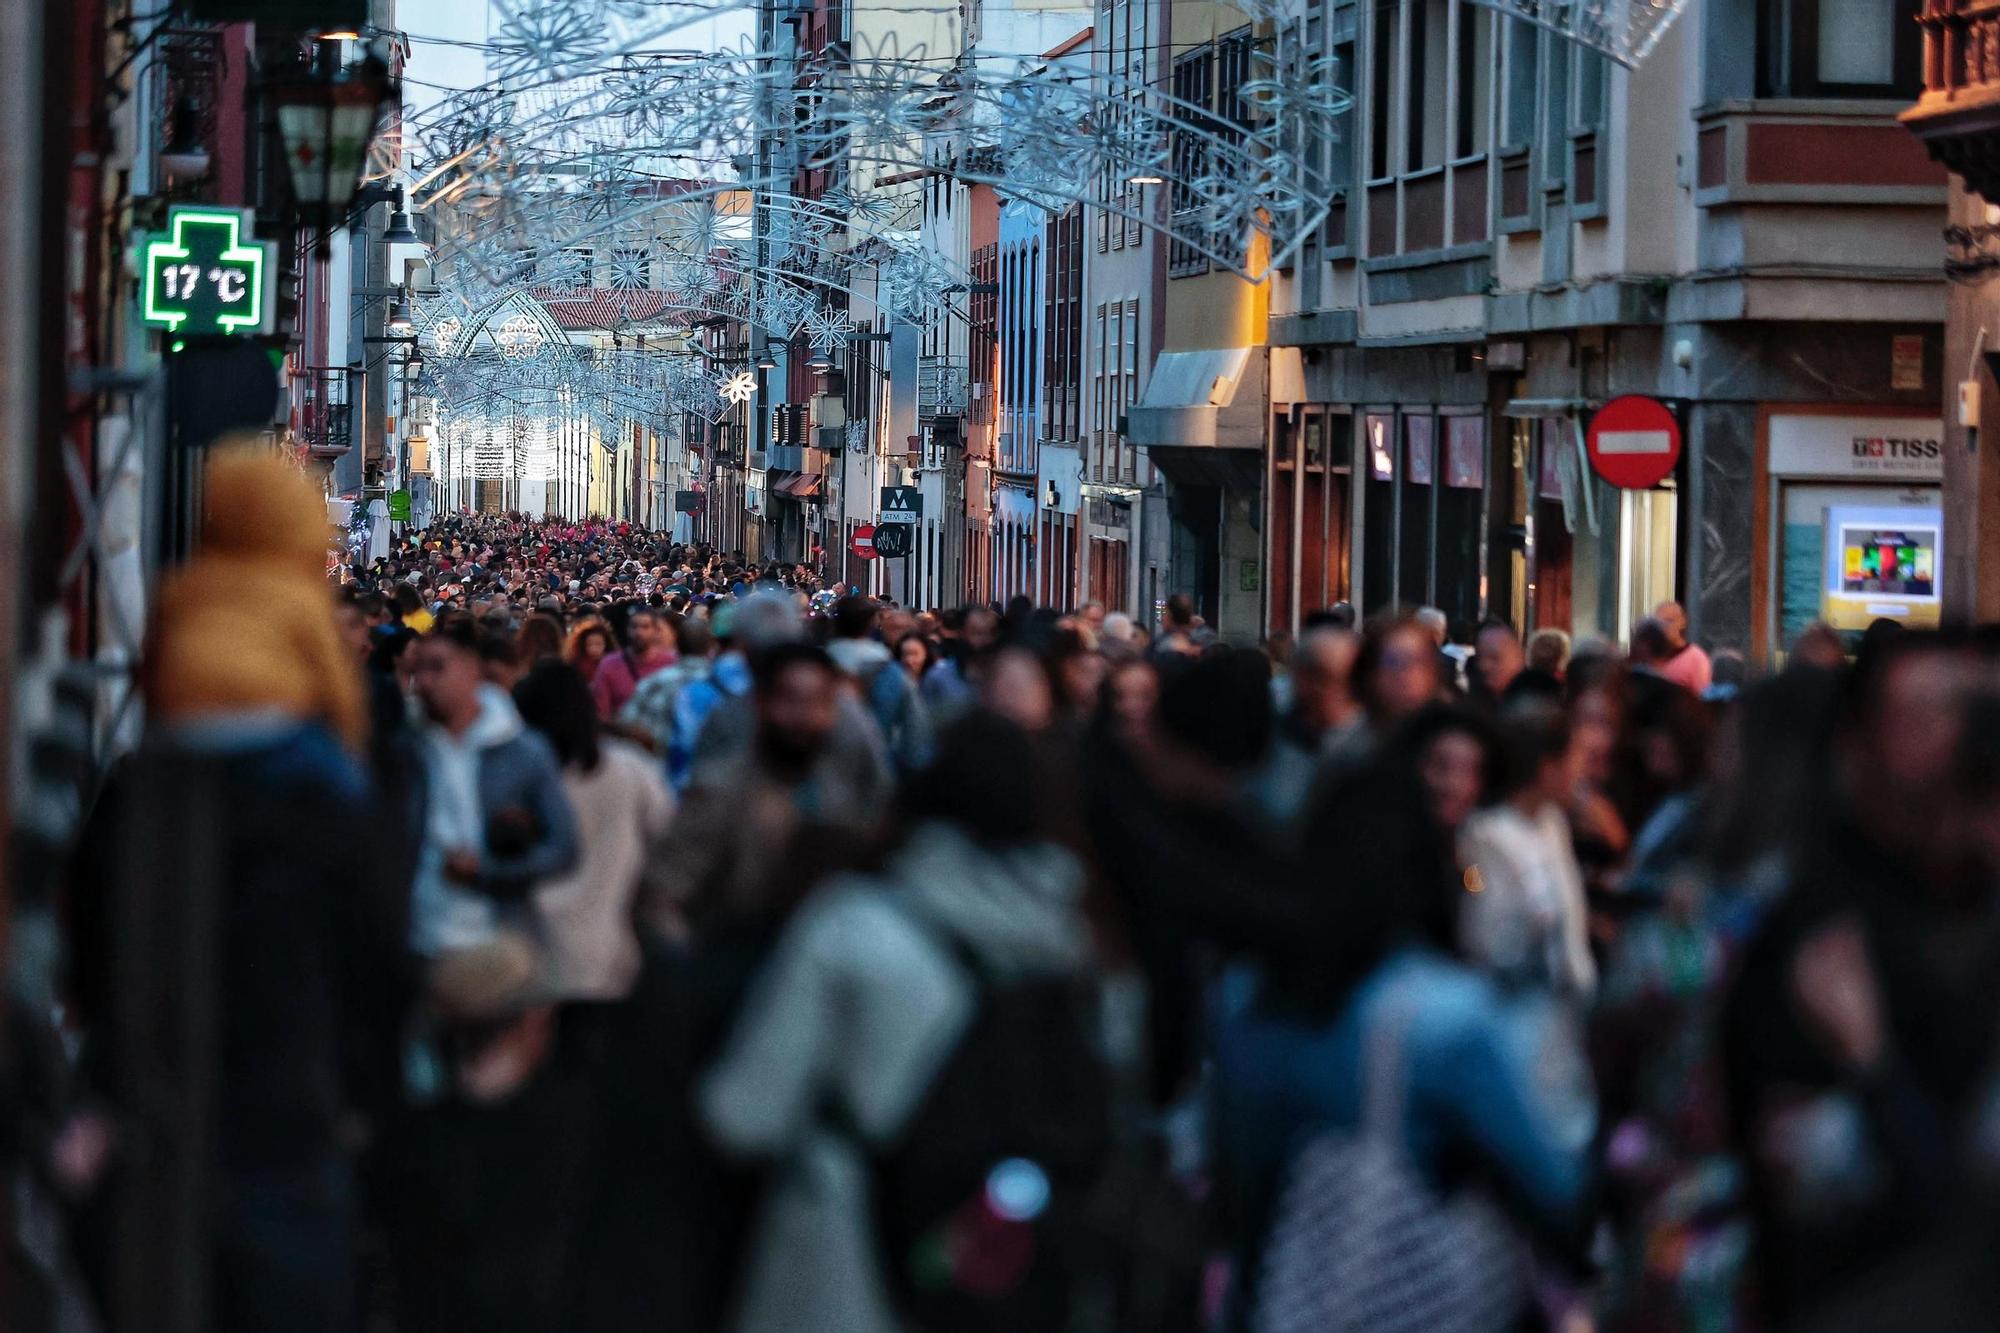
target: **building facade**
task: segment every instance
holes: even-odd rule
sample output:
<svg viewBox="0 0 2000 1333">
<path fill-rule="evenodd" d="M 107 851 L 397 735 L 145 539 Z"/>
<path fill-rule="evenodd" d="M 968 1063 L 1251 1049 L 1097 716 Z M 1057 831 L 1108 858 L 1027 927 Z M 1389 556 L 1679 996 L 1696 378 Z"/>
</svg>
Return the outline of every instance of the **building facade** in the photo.
<svg viewBox="0 0 2000 1333">
<path fill-rule="evenodd" d="M 1268 626 L 1290 629 L 1323 600 L 1352 599 L 1365 613 L 1435 604 L 1461 622 L 1494 615 L 1522 627 L 1622 636 L 1657 600 L 1680 599 L 1702 641 L 1767 659 L 1814 619 L 1853 620 L 1840 595 L 1836 546 L 1874 529 L 1907 528 L 1936 555 L 1941 473 L 1943 176 L 1897 128 L 1894 115 L 1914 92 L 1916 30 L 1882 5 L 1845 6 L 1852 22 L 1809 24 L 1823 5 L 1696 0 L 1638 69 L 1621 68 L 1545 31 L 1462 0 L 1395 0 L 1383 6 L 1314 4 L 1301 22 L 1357 93 L 1341 142 L 1327 146 L 1344 181 L 1319 234 L 1273 282 L 1270 342 L 1300 352 L 1301 397 L 1272 403 L 1267 466 Z M 1683 444 L 1674 473 L 1650 491 L 1609 487 L 1586 461 L 1584 431 L 1598 407 L 1626 393 L 1655 397 L 1673 413 Z M 1914 622 L 1935 615 L 1934 588 L 1880 601 Z"/>
</svg>

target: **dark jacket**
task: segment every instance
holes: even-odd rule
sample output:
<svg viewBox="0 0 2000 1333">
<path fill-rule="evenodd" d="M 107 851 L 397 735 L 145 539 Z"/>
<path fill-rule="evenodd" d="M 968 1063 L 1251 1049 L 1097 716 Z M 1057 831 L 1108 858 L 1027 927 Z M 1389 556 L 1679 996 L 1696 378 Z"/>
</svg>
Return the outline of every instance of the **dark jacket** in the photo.
<svg viewBox="0 0 2000 1333">
<path fill-rule="evenodd" d="M 579 855 L 574 818 L 562 785 L 559 764 L 544 738 L 525 728 L 506 693 L 490 686 L 482 696 L 482 713 L 465 735 L 454 740 L 435 728 L 426 728 L 415 740 L 422 757 L 410 784 L 410 817 L 423 834 L 413 898 L 418 951 L 435 952 L 439 915 L 464 906 L 467 893 L 501 904 L 522 904 L 538 882 L 571 869 Z M 466 824 L 462 812 L 448 807 L 442 814 L 433 797 L 449 793 L 452 777 L 444 770 L 470 757 L 476 764 L 477 824 Z M 483 860 L 479 882 L 468 887 L 443 882 L 442 865 L 446 853 L 462 848 L 478 851 Z"/>
</svg>

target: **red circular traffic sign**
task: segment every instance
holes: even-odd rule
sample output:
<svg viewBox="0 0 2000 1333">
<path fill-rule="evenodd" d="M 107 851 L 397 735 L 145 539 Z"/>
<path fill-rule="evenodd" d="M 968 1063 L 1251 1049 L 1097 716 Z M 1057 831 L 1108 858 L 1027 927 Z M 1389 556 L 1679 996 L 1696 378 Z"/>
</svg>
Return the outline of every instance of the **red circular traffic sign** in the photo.
<svg viewBox="0 0 2000 1333">
<path fill-rule="evenodd" d="M 850 539 L 850 548 L 855 556 L 864 559 L 875 559 L 877 554 L 874 547 L 875 527 L 871 524 L 862 524 L 855 529 Z"/>
<path fill-rule="evenodd" d="M 1673 472 L 1682 450 L 1681 432 L 1672 413 L 1656 399 L 1640 395 L 1625 395 L 1609 401 L 1590 421 L 1586 436 L 1587 453 L 1593 470 L 1610 485 L 1625 489 L 1652 489 Z"/>
</svg>

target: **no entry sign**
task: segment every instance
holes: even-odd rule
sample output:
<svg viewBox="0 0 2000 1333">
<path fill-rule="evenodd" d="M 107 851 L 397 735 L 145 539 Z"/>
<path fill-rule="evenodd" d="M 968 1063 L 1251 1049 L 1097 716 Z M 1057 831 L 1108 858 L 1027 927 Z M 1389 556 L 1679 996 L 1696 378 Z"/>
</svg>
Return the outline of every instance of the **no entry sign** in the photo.
<svg viewBox="0 0 2000 1333">
<path fill-rule="evenodd" d="M 875 559 L 877 554 L 874 545 L 876 530 L 873 524 L 862 524 L 855 529 L 850 539 L 850 547 L 854 555 L 862 559 Z"/>
<path fill-rule="evenodd" d="M 1609 484 L 1624 489 L 1652 489 L 1673 472 L 1683 447 L 1680 431 L 1672 413 L 1656 399 L 1639 395 L 1625 395 L 1609 401 L 1591 420 L 1585 437 L 1589 461 L 1594 471 Z"/>
</svg>

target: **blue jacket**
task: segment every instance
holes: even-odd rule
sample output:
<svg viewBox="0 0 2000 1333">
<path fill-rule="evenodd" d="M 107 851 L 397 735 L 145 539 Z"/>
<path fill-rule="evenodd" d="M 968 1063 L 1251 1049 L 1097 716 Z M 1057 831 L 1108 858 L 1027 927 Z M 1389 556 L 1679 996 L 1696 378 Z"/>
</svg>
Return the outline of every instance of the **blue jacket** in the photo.
<svg viewBox="0 0 2000 1333">
<path fill-rule="evenodd" d="M 1237 1247 L 1239 1277 L 1253 1283 L 1290 1161 L 1313 1138 L 1330 1131 L 1353 1131 L 1360 1122 L 1364 1033 L 1400 1014 L 1403 1142 L 1413 1165 L 1442 1190 L 1448 1185 L 1444 1165 L 1471 1157 L 1490 1169 L 1509 1200 L 1536 1222 L 1559 1228 L 1571 1222 L 1585 1191 L 1596 1109 L 1577 1033 L 1568 1012 L 1543 996 L 1506 996 L 1480 974 L 1435 952 L 1410 947 L 1384 960 L 1331 1019 L 1313 1020 L 1258 1005 L 1259 980 L 1247 970 L 1225 976 L 1218 1000 L 1212 1104 L 1218 1183 Z"/>
</svg>

